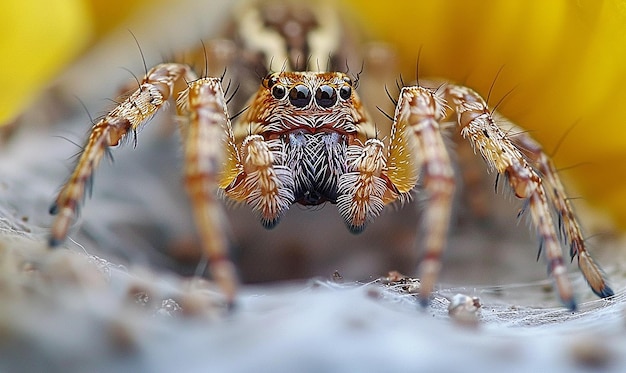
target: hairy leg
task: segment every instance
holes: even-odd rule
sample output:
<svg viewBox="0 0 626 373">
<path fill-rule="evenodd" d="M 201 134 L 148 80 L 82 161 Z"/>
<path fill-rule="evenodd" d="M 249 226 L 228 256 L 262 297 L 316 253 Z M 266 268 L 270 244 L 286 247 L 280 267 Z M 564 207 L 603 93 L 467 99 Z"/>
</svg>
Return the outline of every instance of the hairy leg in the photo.
<svg viewBox="0 0 626 373">
<path fill-rule="evenodd" d="M 410 169 L 404 171 L 410 176 L 404 177 L 412 181 L 416 178 L 417 172 L 421 170 L 421 182 L 428 199 L 421 224 L 424 246 L 424 254 L 418 269 L 418 275 L 420 279 L 420 302 L 426 305 L 434 288 L 441 266 L 441 256 L 447 242 L 455 187 L 455 182 L 451 161 L 442 136 L 439 122 L 445 118 L 446 107 L 442 99 L 429 89 L 417 86 L 402 88 L 395 113 L 391 149 L 392 153 L 402 142 L 407 149 L 396 150 L 396 168 L 403 164 Z M 402 154 L 413 155 L 402 160 Z"/>
<path fill-rule="evenodd" d="M 166 103 L 171 96 L 183 89 L 186 85 L 185 80 L 190 81 L 196 79 L 188 66 L 170 63 L 157 65 L 148 72 L 138 88 L 133 92 L 108 114 L 91 128 L 90 134 L 73 172 L 61 190 L 50 209 L 50 213 L 57 216 L 53 223 L 49 240 L 49 246 L 54 247 L 59 245 L 66 239 L 70 227 L 74 220 L 80 204 L 84 199 L 86 187 L 91 179 L 94 171 L 109 147 L 117 145 L 129 132 L 135 132 L 141 125 L 145 123 Z"/>
<path fill-rule="evenodd" d="M 578 265 L 585 279 L 595 294 L 603 298 L 614 295 L 613 290 L 608 286 L 602 270 L 595 262 L 587 250 L 580 226 L 576 218 L 570 202 L 552 161 L 537 142 L 527 133 L 522 131 L 515 131 L 509 138 L 532 163 L 535 168 L 541 173 L 547 185 L 546 191 L 550 202 L 556 209 L 561 236 L 565 243 L 570 249 L 571 261 L 578 257 Z"/>
<path fill-rule="evenodd" d="M 229 306 L 233 304 L 237 286 L 237 277 L 235 268 L 228 256 L 228 246 L 225 234 L 225 215 L 217 198 L 219 178 L 224 170 L 224 161 L 233 155 L 234 147 L 231 128 L 220 78 L 203 78 L 189 83 L 189 87 L 178 97 L 177 104 L 183 137 L 185 160 L 184 179 L 194 215 L 197 230 L 201 240 L 202 249 L 208 257 L 211 273 L 214 279 L 222 290 Z"/>
<path fill-rule="evenodd" d="M 558 293 L 563 303 L 572 310 L 577 309 L 571 284 L 568 278 L 556 226 L 553 220 L 552 205 L 557 206 L 557 215 L 562 219 L 570 219 L 567 215 L 572 209 L 559 210 L 559 198 L 565 198 L 560 190 L 555 200 L 554 189 L 550 190 L 549 186 L 560 186 L 560 181 L 554 179 L 557 175 L 552 172 L 544 174 L 540 167 L 538 172 L 527 160 L 519 146 L 523 142 L 521 137 L 516 143 L 498 126 L 485 102 L 477 93 L 466 87 L 447 85 L 442 94 L 456 112 L 462 135 L 471 142 L 475 149 L 478 149 L 490 168 L 505 176 L 517 197 L 526 199 L 533 224 L 537 229 L 540 240 L 540 250 L 544 248 L 548 263 L 548 272 L 554 279 Z M 583 268 L 583 273 L 591 278 L 590 285 L 597 294 L 604 297 L 612 294 L 601 275 L 597 276 L 595 262 L 583 260 L 583 267 L 592 263 L 593 267 Z M 531 162 L 541 167 L 541 161 L 531 158 Z M 580 234 L 577 223 L 575 227 Z M 584 259 L 590 259 L 587 254 Z"/>
</svg>

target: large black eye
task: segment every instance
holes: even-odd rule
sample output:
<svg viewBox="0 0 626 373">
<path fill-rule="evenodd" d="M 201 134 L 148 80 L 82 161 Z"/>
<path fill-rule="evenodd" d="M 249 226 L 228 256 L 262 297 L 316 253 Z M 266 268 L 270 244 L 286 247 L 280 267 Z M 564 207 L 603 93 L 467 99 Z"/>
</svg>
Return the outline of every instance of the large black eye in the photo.
<svg viewBox="0 0 626 373">
<path fill-rule="evenodd" d="M 337 96 L 336 92 L 334 88 L 328 85 L 321 85 L 317 90 L 315 95 L 315 99 L 318 105 L 324 108 L 328 108 L 333 106 L 337 100 Z"/>
<path fill-rule="evenodd" d="M 279 77 L 275 74 L 270 74 L 264 79 L 263 84 L 266 88 L 271 89 L 272 96 L 276 99 L 281 99 L 285 97 L 286 93 L 286 88 L 281 84 L 279 84 Z"/>
<path fill-rule="evenodd" d="M 340 88 L 339 93 L 340 97 L 344 100 L 348 100 L 350 98 L 352 91 L 352 90 L 351 86 L 347 85 L 344 85 Z"/>
<path fill-rule="evenodd" d="M 311 97 L 311 93 L 308 87 L 302 84 L 299 84 L 290 89 L 289 94 L 289 99 L 292 105 L 299 108 L 305 107 L 309 104 Z"/>
<path fill-rule="evenodd" d="M 279 100 L 285 97 L 286 93 L 286 88 L 281 84 L 274 84 L 272 88 L 272 95 L 275 99 L 279 99 Z"/>
</svg>

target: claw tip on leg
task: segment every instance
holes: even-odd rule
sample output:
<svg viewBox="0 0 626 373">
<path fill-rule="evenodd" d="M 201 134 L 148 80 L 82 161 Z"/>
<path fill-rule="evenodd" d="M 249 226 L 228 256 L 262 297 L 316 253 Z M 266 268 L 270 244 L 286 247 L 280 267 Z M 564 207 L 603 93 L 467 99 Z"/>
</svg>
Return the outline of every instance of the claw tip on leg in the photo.
<svg viewBox="0 0 626 373">
<path fill-rule="evenodd" d="M 428 297 L 421 297 L 420 295 L 419 300 L 419 304 L 421 309 L 423 310 L 427 309 L 430 304 L 430 298 Z"/>
<path fill-rule="evenodd" d="M 58 239 L 54 237 L 50 237 L 48 240 L 48 248 L 54 249 L 58 247 L 62 244 L 62 240 Z"/>
<path fill-rule="evenodd" d="M 601 289 L 597 290 L 593 289 L 594 293 L 600 297 L 601 298 L 606 298 L 613 297 L 615 294 L 613 290 L 608 285 L 604 285 Z"/>
<path fill-rule="evenodd" d="M 53 203 L 49 208 L 49 214 L 54 215 L 56 215 L 58 212 L 58 205 L 55 203 Z"/>
<path fill-rule="evenodd" d="M 228 314 L 231 314 L 235 312 L 238 306 L 237 307 L 237 302 L 233 299 L 228 299 L 226 303 L 226 310 Z"/>
<path fill-rule="evenodd" d="M 562 299 L 562 301 L 564 305 L 568 310 L 572 312 L 576 312 L 578 307 L 577 306 L 577 302 L 573 299 Z"/>
</svg>

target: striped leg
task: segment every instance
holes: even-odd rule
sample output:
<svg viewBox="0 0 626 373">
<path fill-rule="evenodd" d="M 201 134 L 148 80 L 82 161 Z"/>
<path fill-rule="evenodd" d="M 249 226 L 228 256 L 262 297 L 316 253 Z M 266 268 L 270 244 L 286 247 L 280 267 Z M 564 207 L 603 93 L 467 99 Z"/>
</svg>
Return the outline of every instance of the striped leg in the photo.
<svg viewBox="0 0 626 373">
<path fill-rule="evenodd" d="M 564 188 L 557 174 L 554 164 L 538 143 L 525 132 L 513 129 L 516 135 L 511 135 L 510 139 L 531 162 L 536 169 L 540 172 L 547 186 L 546 191 L 551 204 L 556 208 L 560 232 L 563 240 L 570 248 L 570 256 L 573 261 L 577 256 L 580 270 L 593 292 L 600 297 L 605 298 L 614 295 L 613 290 L 609 287 L 602 271 L 586 249 L 579 224 L 574 214 L 572 206 L 566 197 Z"/>
<path fill-rule="evenodd" d="M 138 127 L 147 122 L 165 103 L 173 95 L 186 87 L 185 80 L 189 81 L 195 78 L 189 67 L 185 65 L 169 63 L 157 65 L 148 72 L 137 90 L 133 92 L 104 118 L 93 126 L 83 151 L 72 173 L 58 195 L 49 212 L 56 216 L 52 226 L 49 242 L 49 247 L 55 247 L 64 242 L 67 237 L 69 228 L 74 221 L 79 205 L 84 199 L 86 186 L 92 177 L 94 171 L 110 146 L 116 145 L 130 132 L 136 131 Z"/>
<path fill-rule="evenodd" d="M 139 126 L 147 122 L 171 96 L 178 95 L 177 103 L 178 113 L 183 123 L 181 128 L 185 144 L 185 183 L 191 200 L 197 226 L 203 248 L 209 259 L 213 277 L 223 291 L 229 305 L 233 304 L 237 281 L 234 266 L 228 258 L 226 240 L 224 236 L 222 210 L 216 200 L 218 184 L 224 174 L 236 172 L 239 168 L 239 162 L 231 130 L 220 79 L 214 78 L 197 79 L 188 66 L 179 64 L 161 64 L 150 70 L 137 90 L 131 94 L 104 118 L 93 127 L 84 149 L 73 172 L 51 208 L 51 213 L 57 214 L 52 228 L 49 244 L 52 248 L 63 242 L 74 219 L 79 203 L 84 199 L 86 185 L 103 156 L 109 147 L 116 145 L 130 132 L 136 131 Z"/>
<path fill-rule="evenodd" d="M 228 256 L 228 247 L 225 235 L 225 217 L 217 197 L 220 177 L 227 159 L 229 164 L 236 163 L 237 159 L 231 127 L 220 78 L 203 78 L 189 83 L 188 89 L 182 92 L 177 101 L 178 112 L 181 119 L 181 130 L 183 134 L 185 167 L 185 184 L 191 203 L 202 247 L 208 258 L 212 276 L 224 293 L 228 306 L 233 305 L 238 281 L 235 268 Z"/>
<path fill-rule="evenodd" d="M 427 304 L 436 282 L 441 266 L 441 255 L 446 245 L 449 228 L 455 184 L 451 161 L 440 130 L 439 123 L 445 116 L 446 107 L 442 99 L 435 95 L 434 91 L 418 86 L 411 86 L 401 90 L 394 118 L 390 148 L 390 157 L 389 176 L 395 185 L 413 186 L 420 169 L 422 173 L 422 184 L 428 199 L 421 224 L 425 252 L 418 269 L 418 275 L 420 279 L 420 300 L 423 305 Z M 406 154 L 414 154 L 407 159 Z M 408 171 L 404 165 L 410 164 Z M 398 172 L 405 168 L 405 173 Z"/>
<path fill-rule="evenodd" d="M 545 248 L 548 265 L 548 272 L 554 279 L 558 293 L 563 303 L 572 310 L 577 309 L 571 284 L 567 276 L 566 269 L 556 227 L 553 220 L 550 202 L 558 203 L 560 201 L 548 200 L 554 196 L 546 191 L 542 177 L 528 162 L 521 151 L 509 137 L 495 122 L 484 100 L 475 92 L 468 88 L 453 85 L 449 85 L 444 88 L 444 95 L 446 99 L 457 113 L 461 134 L 471 142 L 475 149 L 478 149 L 491 169 L 495 169 L 500 174 L 506 176 L 511 187 L 517 197 L 526 199 L 533 223 L 539 234 L 541 248 Z M 548 185 L 551 180 L 547 178 Z"/>
</svg>

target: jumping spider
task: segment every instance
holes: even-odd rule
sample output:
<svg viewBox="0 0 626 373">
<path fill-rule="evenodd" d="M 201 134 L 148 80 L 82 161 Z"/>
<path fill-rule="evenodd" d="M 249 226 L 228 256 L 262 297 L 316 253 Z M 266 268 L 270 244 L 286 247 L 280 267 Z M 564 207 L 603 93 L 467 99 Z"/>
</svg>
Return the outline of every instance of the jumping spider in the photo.
<svg viewBox="0 0 626 373">
<path fill-rule="evenodd" d="M 546 255 L 549 273 L 565 306 L 573 310 L 576 305 L 562 254 L 561 241 L 567 246 L 593 292 L 603 298 L 614 295 L 600 269 L 586 249 L 579 225 L 552 162 L 535 140 L 522 130 L 504 131 L 481 95 L 466 87 L 447 83 L 434 88 L 417 85 L 401 87 L 391 124 L 374 123 L 356 92 L 358 78 L 339 71 L 344 48 L 341 23 L 331 4 L 317 4 L 289 1 L 266 1 L 246 5 L 239 9 L 234 23 L 236 51 L 231 61 L 231 71 L 245 92 L 250 72 L 266 71 L 265 76 L 241 114 L 232 123 L 220 77 L 198 76 L 189 65 L 181 63 L 162 63 L 149 70 L 137 89 L 131 92 L 107 115 L 93 126 L 77 165 L 50 210 L 56 216 L 51 231 L 50 246 L 57 246 L 65 240 L 92 173 L 107 150 L 147 121 L 171 98 L 175 98 L 184 144 L 184 178 L 204 251 L 208 255 L 212 274 L 230 303 L 236 295 L 236 274 L 228 257 L 225 236 L 220 229 L 222 213 L 217 195 L 247 204 L 257 213 L 264 227 L 273 228 L 291 204 L 316 205 L 328 202 L 336 205 L 350 232 L 360 232 L 392 202 L 406 198 L 419 182 L 428 199 L 423 216 L 424 254 L 418 269 L 421 302 L 426 303 L 432 293 L 441 265 L 440 258 L 447 239 L 455 184 L 451 160 L 442 135 L 441 123 L 455 113 L 460 132 L 483 157 L 488 167 L 504 177 L 517 197 L 523 199 Z M 284 64 L 278 72 L 271 72 L 271 62 Z M 321 71 L 321 61 L 328 61 L 326 71 Z M 379 136 L 380 129 L 386 125 L 386 136 Z"/>
</svg>

